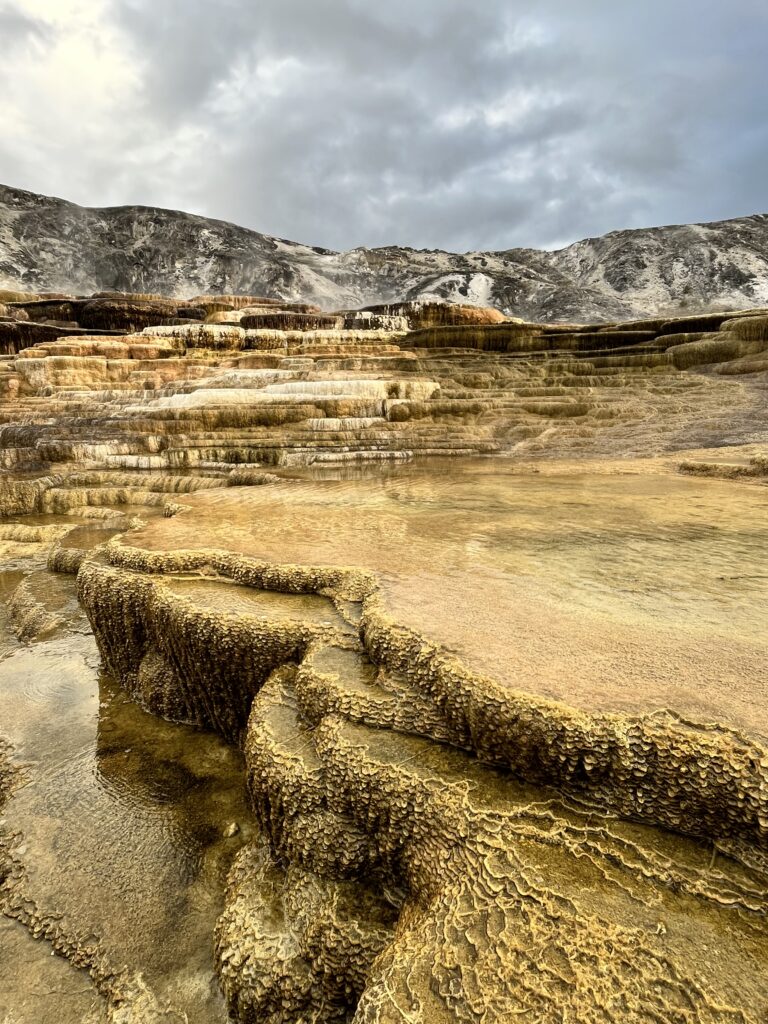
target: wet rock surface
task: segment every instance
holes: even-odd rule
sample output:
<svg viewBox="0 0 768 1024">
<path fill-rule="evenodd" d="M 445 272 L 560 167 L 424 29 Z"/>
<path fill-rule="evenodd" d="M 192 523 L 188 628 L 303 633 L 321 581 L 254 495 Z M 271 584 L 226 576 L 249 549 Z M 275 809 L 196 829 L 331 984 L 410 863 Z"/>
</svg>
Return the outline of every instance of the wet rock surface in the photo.
<svg viewBox="0 0 768 1024">
<path fill-rule="evenodd" d="M 619 322 L 551 325 L 504 318 L 497 310 L 428 299 L 355 310 L 257 295 L 203 294 L 180 300 L 149 292 L 92 296 L 0 294 L 10 326 L 37 324 L 63 333 L 20 347 L 9 342 L 0 370 L 0 801 L 0 949 L 8 982 L 0 1008 L 9 1020 L 108 1021 L 463 1021 L 756 1022 L 768 1016 L 768 738 L 765 631 L 767 310 Z"/>
<path fill-rule="evenodd" d="M 78 585 L 104 660 L 127 686 L 159 642 L 179 691 L 195 686 L 188 708 L 243 747 L 250 802 L 273 857 L 260 842 L 243 851 L 229 878 L 226 908 L 215 933 L 219 975 L 234 1019 L 400 1019 L 404 1011 L 417 1020 L 503 1018 L 524 1010 L 545 1019 L 674 1020 L 688 1008 L 701 1020 L 756 1019 L 765 1011 L 765 919 L 766 749 L 757 739 L 722 726 L 696 725 L 666 711 L 635 718 L 590 714 L 497 686 L 391 618 L 374 577 L 357 570 L 268 565 L 240 556 L 202 551 L 166 553 L 117 542 L 81 569 Z M 292 625 L 299 650 L 286 659 L 283 634 L 288 622 L 241 611 L 240 626 L 252 632 L 244 648 L 224 610 L 214 618 L 201 591 L 196 611 L 180 604 L 171 613 L 196 640 L 184 645 L 166 627 L 159 641 L 146 625 L 174 581 L 195 571 L 230 586 L 327 595 L 360 630 L 307 635 L 308 623 Z M 228 690 L 233 674 L 254 696 L 246 722 L 229 718 L 236 704 Z M 223 656 L 199 677 L 185 659 L 201 645 Z M 244 665 L 240 649 L 260 652 L 259 664 Z M 129 580 L 138 572 L 142 589 L 130 591 Z M 691 837 L 659 830 L 660 823 Z M 121 611 L 110 609 L 119 593 Z"/>
<path fill-rule="evenodd" d="M 44 564 L 52 543 L 68 543 L 85 555 L 111 532 L 48 516 L 46 525 L 15 524 L 14 568 L 0 572 L 0 723 L 12 746 L 0 748 L 0 788 L 6 801 L 0 812 L 0 1020 L 34 1024 L 44 1021 L 120 1024 L 184 1020 L 204 1022 L 228 1019 L 214 979 L 210 937 L 221 906 L 226 873 L 239 847 L 252 836 L 251 819 L 243 803 L 240 758 L 212 736 L 193 734 L 142 713 L 99 669 L 98 653 L 76 597 L 75 576 L 47 573 Z M 14 593 L 26 585 L 41 610 L 56 612 L 57 623 L 35 630 L 31 621 L 20 642 L 12 614 Z M 241 822 L 236 836 L 221 836 L 220 814 Z"/>
</svg>

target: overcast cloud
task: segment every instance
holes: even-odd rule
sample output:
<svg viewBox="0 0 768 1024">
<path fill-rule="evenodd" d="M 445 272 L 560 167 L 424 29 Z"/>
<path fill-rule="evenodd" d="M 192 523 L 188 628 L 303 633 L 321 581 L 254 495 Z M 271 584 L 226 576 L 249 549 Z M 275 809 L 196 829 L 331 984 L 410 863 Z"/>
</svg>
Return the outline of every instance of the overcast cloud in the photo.
<svg viewBox="0 0 768 1024">
<path fill-rule="evenodd" d="M 173 207 L 228 220 L 268 233 L 334 248 L 390 244 L 461 250 L 519 246 L 552 247 L 617 228 L 725 218 L 768 210 L 768 0 L 643 0 L 232 0 L 0 0 L 0 111 L 0 181 L 94 206 L 134 203 Z"/>
</svg>

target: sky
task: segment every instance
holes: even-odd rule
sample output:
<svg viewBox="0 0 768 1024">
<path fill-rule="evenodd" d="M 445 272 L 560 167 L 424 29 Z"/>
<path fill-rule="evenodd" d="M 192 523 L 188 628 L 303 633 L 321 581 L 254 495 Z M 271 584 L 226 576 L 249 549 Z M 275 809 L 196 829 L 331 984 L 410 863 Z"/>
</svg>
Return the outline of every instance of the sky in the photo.
<svg viewBox="0 0 768 1024">
<path fill-rule="evenodd" d="M 371 0 L 0 0 L 0 182 L 92 206 L 135 204 L 169 207 L 232 221 L 265 233 L 335 249 L 393 244 L 460 251 L 519 247 L 554 248 L 615 229 L 730 218 L 768 210 L 768 0 Z"/>
</svg>

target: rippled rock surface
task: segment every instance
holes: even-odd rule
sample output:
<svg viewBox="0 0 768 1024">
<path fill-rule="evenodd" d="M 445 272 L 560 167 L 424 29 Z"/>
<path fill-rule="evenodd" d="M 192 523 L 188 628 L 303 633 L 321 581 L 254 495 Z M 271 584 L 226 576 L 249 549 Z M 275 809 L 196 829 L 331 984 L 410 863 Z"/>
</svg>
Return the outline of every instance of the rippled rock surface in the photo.
<svg viewBox="0 0 768 1024">
<path fill-rule="evenodd" d="M 456 1021 L 755 1022 L 768 1017 L 768 676 L 764 612 L 768 566 L 766 411 L 768 310 L 558 326 L 502 317 L 496 310 L 429 300 L 340 310 L 257 295 L 36 295 L 0 294 L 9 331 L 0 371 L 0 845 L 0 1020 L 33 1021 L 435 1022 Z"/>
</svg>

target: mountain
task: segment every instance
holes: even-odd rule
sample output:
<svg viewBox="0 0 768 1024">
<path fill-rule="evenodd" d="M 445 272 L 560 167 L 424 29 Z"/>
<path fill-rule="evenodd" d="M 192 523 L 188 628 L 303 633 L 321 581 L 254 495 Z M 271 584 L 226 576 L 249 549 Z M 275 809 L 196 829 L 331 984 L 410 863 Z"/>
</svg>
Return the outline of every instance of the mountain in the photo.
<svg viewBox="0 0 768 1024">
<path fill-rule="evenodd" d="M 327 309 L 356 307 L 373 303 L 433 296 L 481 305 L 493 305 L 511 315 L 542 321 L 613 320 L 702 309 L 739 308 L 768 305 L 768 215 L 761 214 L 722 222 L 619 231 L 581 241 L 555 252 L 526 249 L 458 254 L 393 246 L 337 252 L 268 236 L 226 222 L 153 207 L 130 206 L 95 209 L 0 185 L 0 286 L 35 291 L 63 291 L 83 294 L 106 290 L 161 293 L 182 296 L 198 293 L 244 293 L 315 302 Z"/>
</svg>

